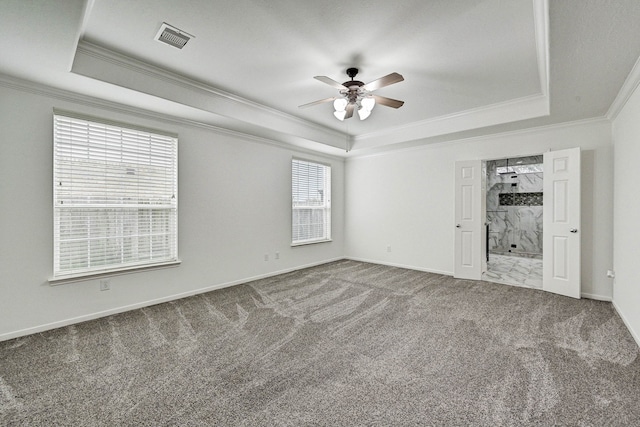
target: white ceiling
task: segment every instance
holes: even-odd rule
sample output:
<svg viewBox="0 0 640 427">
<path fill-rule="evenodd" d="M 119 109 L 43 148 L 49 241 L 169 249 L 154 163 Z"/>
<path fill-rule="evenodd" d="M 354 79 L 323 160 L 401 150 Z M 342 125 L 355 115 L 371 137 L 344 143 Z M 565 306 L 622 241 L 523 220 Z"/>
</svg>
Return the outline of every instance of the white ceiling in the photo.
<svg viewBox="0 0 640 427">
<path fill-rule="evenodd" d="M 3 0 L 0 5 L 1 52 L 0 73 L 91 96 L 334 154 L 392 148 L 500 131 L 604 116 L 640 55 L 640 2 L 634 0 L 516 0 L 407 0 L 396 2 L 369 0 L 306 2 L 292 0 L 176 1 L 156 0 L 82 0 L 46 1 Z M 336 90 L 312 78 L 322 74 L 340 82 L 348 80 L 344 70 L 353 65 L 360 69 L 357 79 L 368 82 L 395 71 L 403 75 L 406 81 L 380 89 L 377 94 L 406 101 L 399 110 L 377 105 L 370 118 L 362 122 L 356 117 L 340 122 L 333 117 L 331 103 L 299 110 L 299 105 L 336 95 Z M 153 40 L 163 21 L 196 36 L 181 51 Z"/>
</svg>

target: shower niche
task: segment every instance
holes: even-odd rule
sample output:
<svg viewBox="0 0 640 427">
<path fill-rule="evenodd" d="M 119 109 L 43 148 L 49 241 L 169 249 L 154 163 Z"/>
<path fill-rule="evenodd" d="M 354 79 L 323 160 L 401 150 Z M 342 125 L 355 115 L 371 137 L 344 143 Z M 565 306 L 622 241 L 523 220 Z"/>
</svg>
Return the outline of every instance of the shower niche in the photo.
<svg viewBox="0 0 640 427">
<path fill-rule="evenodd" d="M 489 257 L 493 254 L 542 259 L 543 235 L 543 155 L 486 161 L 486 179 L 487 253 Z"/>
</svg>

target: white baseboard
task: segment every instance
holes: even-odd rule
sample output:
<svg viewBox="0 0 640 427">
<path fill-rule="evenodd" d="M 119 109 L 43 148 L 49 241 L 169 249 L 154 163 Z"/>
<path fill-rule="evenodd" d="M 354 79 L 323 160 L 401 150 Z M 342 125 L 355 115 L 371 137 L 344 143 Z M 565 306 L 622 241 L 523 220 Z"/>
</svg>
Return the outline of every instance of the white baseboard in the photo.
<svg viewBox="0 0 640 427">
<path fill-rule="evenodd" d="M 395 263 L 391 263 L 377 260 L 371 260 L 362 258 L 354 257 L 344 257 L 350 260 L 384 265 L 415 270 L 432 273 L 440 274 L 448 276 L 453 276 L 453 272 L 442 271 L 433 269 L 428 269 L 414 266 Z M 612 298 L 609 296 L 595 294 L 589 293 L 581 293 L 581 297 L 600 301 L 611 302 Z M 509 285 L 512 286 L 519 286 L 504 282 L 494 281 L 489 281 L 489 282 Z M 520 286 L 525 287 L 530 288 L 527 286 Z"/>
<path fill-rule="evenodd" d="M 616 312 L 622 320 L 625 325 L 634 339 L 637 345 L 640 347 L 640 334 L 639 334 L 635 331 L 634 330 L 631 324 L 624 315 L 623 313 L 618 306 L 615 301 L 612 301 L 612 304 Z"/>
<path fill-rule="evenodd" d="M 345 259 L 414 270 L 450 276 L 454 276 L 452 272 L 430 269 L 408 265 L 354 257 L 340 257 L 276 271 L 233 281 L 214 285 L 164 297 L 101 311 L 63 320 L 5 333 L 0 335 L 0 341 L 8 340 L 75 324 L 133 310 L 180 299 L 220 289 L 299 270 Z M 633 331 L 630 324 L 613 301 L 613 306 L 640 347 L 640 336 Z M 603 301 L 612 302 L 612 297 L 586 293 L 582 293 L 581 297 Z"/>
<path fill-rule="evenodd" d="M 395 263 L 391 263 L 378 260 L 371 260 L 362 258 L 354 257 L 347 257 L 349 256 L 343 258 L 354 261 L 356 261 L 377 264 L 395 267 L 408 269 L 420 271 L 425 272 L 434 273 L 449 276 L 453 276 L 453 272 L 442 271 L 433 269 L 428 269 L 421 267 L 414 266 Z"/>
<path fill-rule="evenodd" d="M 605 296 L 596 294 L 586 293 L 581 293 L 581 297 L 584 298 L 608 302 L 612 302 L 612 298 L 609 296 Z"/>
<path fill-rule="evenodd" d="M 324 264 L 345 259 L 344 257 L 338 257 L 333 259 L 325 260 L 296 267 L 276 271 L 242 279 L 210 286 L 190 291 L 119 307 L 62 320 L 6 333 L 0 335 L 0 341 L 8 340 L 75 324 L 137 309 L 172 301 L 220 289 L 274 276 Z"/>
</svg>

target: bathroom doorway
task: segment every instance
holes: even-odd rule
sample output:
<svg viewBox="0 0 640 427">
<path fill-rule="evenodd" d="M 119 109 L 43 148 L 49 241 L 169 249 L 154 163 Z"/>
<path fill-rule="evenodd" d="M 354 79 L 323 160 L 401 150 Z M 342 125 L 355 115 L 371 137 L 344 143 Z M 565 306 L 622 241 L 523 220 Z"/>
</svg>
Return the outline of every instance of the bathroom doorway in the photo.
<svg viewBox="0 0 640 427">
<path fill-rule="evenodd" d="M 543 155 L 516 157 L 486 161 L 484 167 L 486 174 L 486 236 L 487 270 L 482 275 L 483 280 L 505 284 L 542 289 L 543 275 Z"/>
</svg>

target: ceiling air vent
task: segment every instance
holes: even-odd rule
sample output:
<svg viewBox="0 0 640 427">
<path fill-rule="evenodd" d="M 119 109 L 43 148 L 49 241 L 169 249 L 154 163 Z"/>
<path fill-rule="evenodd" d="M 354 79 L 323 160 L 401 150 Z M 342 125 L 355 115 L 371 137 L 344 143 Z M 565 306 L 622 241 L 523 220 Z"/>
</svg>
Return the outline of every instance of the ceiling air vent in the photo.
<svg viewBox="0 0 640 427">
<path fill-rule="evenodd" d="M 195 36 L 189 34 L 174 27 L 173 27 L 166 23 L 163 23 L 160 28 L 155 38 L 155 40 L 165 43 L 169 45 L 177 48 L 182 49 L 185 45 L 191 38 L 195 38 Z"/>
</svg>

